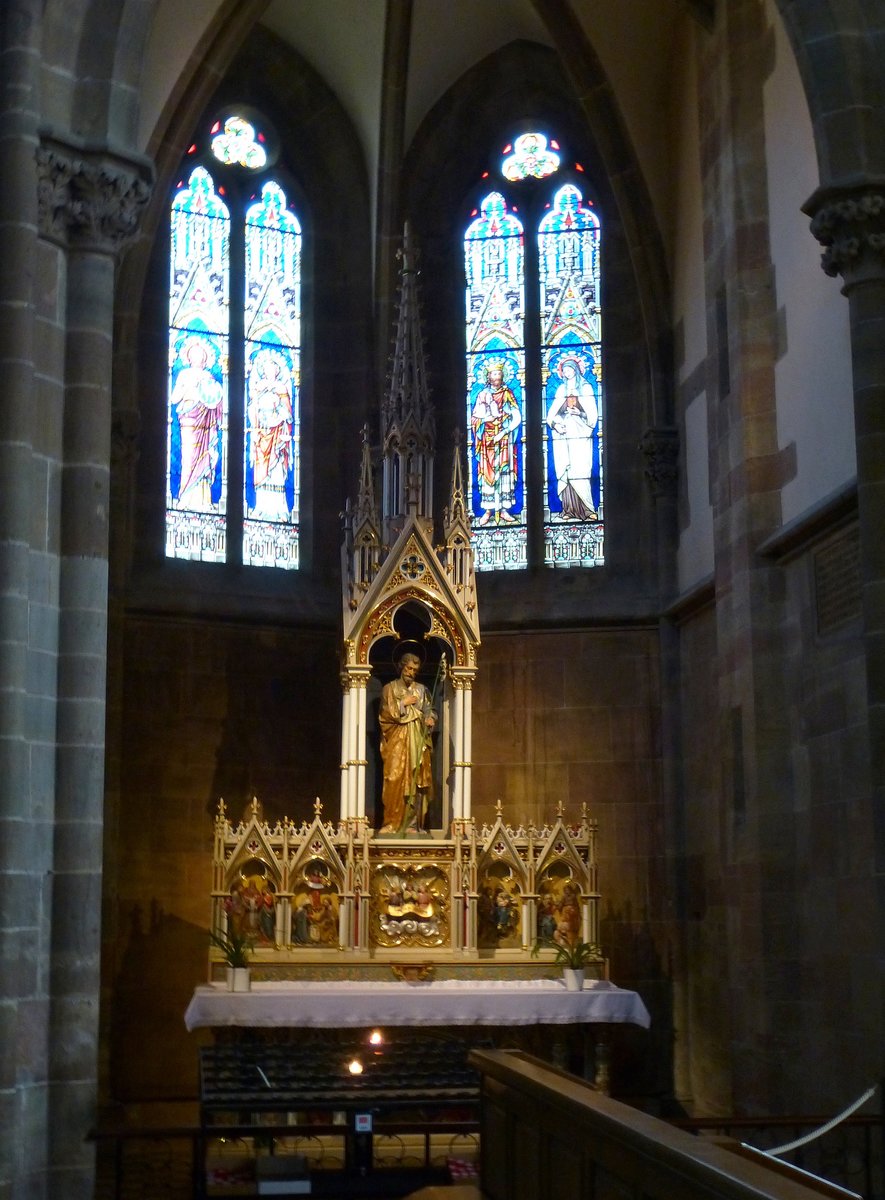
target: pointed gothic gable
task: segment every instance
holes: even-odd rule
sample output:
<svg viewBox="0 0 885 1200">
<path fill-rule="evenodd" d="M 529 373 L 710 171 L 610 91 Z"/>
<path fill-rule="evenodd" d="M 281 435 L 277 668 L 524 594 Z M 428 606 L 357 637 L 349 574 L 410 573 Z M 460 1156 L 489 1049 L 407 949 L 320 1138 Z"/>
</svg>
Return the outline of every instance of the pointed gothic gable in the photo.
<svg viewBox="0 0 885 1200">
<path fill-rule="evenodd" d="M 524 892 L 529 890 L 529 874 L 527 865 L 517 848 L 513 838 L 513 831 L 506 825 L 500 812 L 485 841 L 478 860 L 478 874 L 481 879 L 491 866 L 502 863 L 511 869 L 518 880 L 520 891 Z"/>
<path fill-rule="evenodd" d="M 468 611 L 467 602 L 470 598 L 463 588 L 456 590 L 419 519 L 410 516 L 402 533 L 380 567 L 354 612 L 345 614 L 345 639 L 349 663 L 367 664 L 372 643 L 379 637 L 394 634 L 393 619 L 398 608 L 411 600 L 426 607 L 431 619 L 429 635 L 439 638 L 451 645 L 455 666 L 474 666 L 479 634 L 475 605 Z"/>
<path fill-rule="evenodd" d="M 217 886 L 227 893 L 243 868 L 255 861 L 266 867 L 267 875 L 278 889 L 283 883 L 277 855 L 268 837 L 268 827 L 261 817 L 257 801 L 253 800 L 250 818 L 239 826 L 236 843 L 225 849 L 216 865 L 219 878 Z M 220 801 L 218 820 L 224 821 L 224 804 Z"/>
<path fill-rule="evenodd" d="M 290 886 L 294 878 L 313 860 L 319 860 L 329 868 L 330 875 L 339 890 L 343 889 L 347 872 L 330 833 L 330 827 L 324 822 L 317 802 L 317 811 L 313 821 L 299 839 L 299 846 L 289 862 L 287 872 Z"/>
<path fill-rule="evenodd" d="M 537 880 L 546 869 L 555 863 L 564 863 L 571 867 L 580 877 L 586 872 L 587 868 L 560 814 L 550 829 L 550 833 L 537 859 L 535 875 Z"/>
</svg>

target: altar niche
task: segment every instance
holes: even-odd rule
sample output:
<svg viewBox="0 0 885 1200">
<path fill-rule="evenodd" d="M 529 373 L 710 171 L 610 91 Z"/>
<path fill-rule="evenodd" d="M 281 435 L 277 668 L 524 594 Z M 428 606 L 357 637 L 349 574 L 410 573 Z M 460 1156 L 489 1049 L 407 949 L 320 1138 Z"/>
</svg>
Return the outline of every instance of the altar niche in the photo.
<svg viewBox="0 0 885 1200">
<path fill-rule="evenodd" d="M 449 644 L 429 635 L 433 621 L 422 607 L 409 601 L 393 617 L 394 635 L 378 639 L 371 651 L 372 673 L 367 687 L 366 774 L 365 814 L 369 825 L 379 836 L 445 837 L 452 819 L 452 764 L 454 759 L 451 731 L 452 687 L 448 669 L 453 654 Z M 391 706 L 395 715 L 409 713 L 409 707 L 398 707 L 394 691 L 403 691 L 403 662 L 411 659 L 415 672 L 408 690 L 414 693 L 411 711 L 415 717 L 410 747 L 406 745 L 406 729 L 392 725 Z M 385 812 L 385 775 L 392 776 L 395 785 L 398 768 L 405 773 L 403 812 Z M 388 808 L 392 788 L 387 786 Z M 410 749 L 413 761 L 406 761 Z"/>
<path fill-rule="evenodd" d="M 472 691 L 479 640 L 471 550 L 461 517 L 449 520 L 445 544 L 437 549 L 431 542 L 432 523 L 414 513 L 407 517 L 391 549 L 382 559 L 380 546 L 365 554 L 366 527 L 349 534 L 345 546 L 345 593 L 341 679 L 343 691 L 340 818 L 365 820 L 374 835 L 443 838 L 450 833 L 453 822 L 468 819 L 471 813 Z M 384 816 L 383 742 L 394 756 L 404 754 L 405 734 L 401 729 L 391 743 L 391 724 L 420 709 L 423 717 L 432 712 L 432 721 L 419 723 L 427 744 L 421 753 L 412 746 L 412 768 L 406 783 L 406 792 L 420 786 L 424 794 L 412 820 L 397 812 Z M 382 730 L 381 709 L 386 686 L 399 687 L 400 717 L 386 704 L 387 728 Z M 460 512 L 460 464 L 457 458 L 453 472 L 454 512 Z M 403 658 L 407 653 L 416 657 L 411 681 L 403 679 Z M 416 684 L 408 696 L 396 680 Z M 391 774 L 392 757 L 388 757 L 386 772 Z"/>
</svg>

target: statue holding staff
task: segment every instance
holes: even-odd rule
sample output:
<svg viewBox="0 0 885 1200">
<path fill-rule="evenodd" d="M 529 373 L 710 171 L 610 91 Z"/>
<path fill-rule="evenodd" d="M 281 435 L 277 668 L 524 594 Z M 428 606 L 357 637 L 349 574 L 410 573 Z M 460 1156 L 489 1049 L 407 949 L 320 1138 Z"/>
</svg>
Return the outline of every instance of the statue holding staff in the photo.
<svg viewBox="0 0 885 1200">
<path fill-rule="evenodd" d="M 381 834 L 401 834 L 412 828 L 422 830 L 432 789 L 431 734 L 437 720 L 433 705 L 433 698 L 426 687 L 415 678 L 422 662 L 416 654 L 407 651 L 399 660 L 400 676 L 382 688 L 379 720 L 381 731 L 381 755 L 383 763 L 383 780 L 382 799 L 384 814 Z"/>
</svg>

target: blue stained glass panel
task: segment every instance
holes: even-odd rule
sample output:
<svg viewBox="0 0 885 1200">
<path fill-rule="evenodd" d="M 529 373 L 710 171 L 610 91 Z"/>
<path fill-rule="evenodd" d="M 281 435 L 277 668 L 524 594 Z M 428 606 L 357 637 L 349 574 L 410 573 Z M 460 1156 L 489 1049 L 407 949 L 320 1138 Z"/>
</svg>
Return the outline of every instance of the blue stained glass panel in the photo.
<svg viewBox="0 0 885 1200">
<path fill-rule="evenodd" d="M 525 466 L 524 237 L 521 222 L 509 211 L 501 193 L 491 192 L 481 203 L 479 215 L 465 230 L 467 413 L 469 477 L 469 502 L 476 570 L 519 569 L 527 564 L 527 496 Z"/>
<path fill-rule="evenodd" d="M 542 430 L 545 476 L 544 509 L 545 563 L 556 566 L 594 566 L 604 562 L 603 475 L 603 423 L 600 292 L 600 224 L 592 208 L 584 203 L 579 189 L 569 183 L 557 191 L 550 210 L 539 224 L 539 273 L 544 410 Z"/>
<path fill-rule="evenodd" d="M 299 561 L 299 403 L 301 323 L 301 229 L 296 217 L 288 208 L 285 193 L 276 182 L 265 183 L 259 201 L 247 210 L 245 238 L 245 320 L 244 497 L 243 562 L 247 565 L 296 569 Z"/>
<path fill-rule="evenodd" d="M 216 193 L 211 174 L 198 167 L 176 193 L 171 206 L 170 236 L 169 380 L 167 414 L 167 464 L 166 555 L 203 561 L 224 561 L 226 556 L 227 430 L 228 411 L 227 398 L 230 240 L 228 208 Z"/>
</svg>

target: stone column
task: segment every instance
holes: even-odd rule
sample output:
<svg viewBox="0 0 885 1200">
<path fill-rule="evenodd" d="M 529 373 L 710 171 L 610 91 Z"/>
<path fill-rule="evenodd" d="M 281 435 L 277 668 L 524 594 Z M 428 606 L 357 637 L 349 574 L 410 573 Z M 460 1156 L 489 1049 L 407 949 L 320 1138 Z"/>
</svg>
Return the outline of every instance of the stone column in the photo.
<svg viewBox="0 0 885 1200">
<path fill-rule="evenodd" d="M 858 511 L 866 661 L 872 818 L 875 836 L 873 869 L 879 881 L 879 944 L 885 943 L 885 177 L 850 186 L 821 187 L 802 208 L 812 218 L 811 230 L 824 247 L 822 269 L 832 277 L 841 276 L 849 305 L 857 460 Z"/>
<path fill-rule="evenodd" d="M 681 733 L 681 650 L 679 632 L 672 620 L 664 615 L 659 626 L 663 827 L 665 831 L 664 851 L 670 901 L 668 909 L 662 916 L 667 924 L 673 949 L 673 1047 L 662 1048 L 669 1055 L 679 1051 L 674 1064 L 674 1079 L 678 1096 L 685 1096 L 689 1090 L 682 1076 L 682 1064 L 688 1061 L 690 1050 L 688 1039 L 691 1025 L 685 982 L 687 973 L 684 923 L 685 831 Z M 669 425 L 650 428 L 643 435 L 639 447 L 645 459 L 645 475 L 654 501 L 658 575 L 658 592 L 662 608 L 666 609 L 676 596 L 678 584 L 677 560 L 678 532 L 677 495 L 678 491 L 679 429 Z M 589 905 L 585 910 L 585 923 L 590 920 Z M 595 940 L 585 930 L 585 941 Z"/>
<path fill-rule="evenodd" d="M 37 154 L 40 235 L 58 248 L 67 270 L 63 448 L 61 490 L 55 828 L 50 963 L 49 1155 L 55 1193 L 77 1200 L 92 1196 L 92 1152 L 84 1140 L 95 1115 L 97 1082 L 108 585 L 108 548 L 113 310 L 115 257 L 134 233 L 150 192 L 152 169 L 146 161 L 132 161 L 93 146 L 73 145 L 45 135 Z"/>
<path fill-rule="evenodd" d="M 453 761 L 450 765 L 453 775 L 453 783 L 451 793 L 451 810 L 448 816 L 448 827 L 451 828 L 452 822 L 468 819 L 471 815 L 472 729 L 472 687 L 476 672 L 472 669 L 452 668 L 449 674 L 454 696 L 451 733 Z"/>
<path fill-rule="evenodd" d="M 47 535 L 53 465 L 49 452 L 34 452 L 38 421 L 35 402 L 34 369 L 37 219 L 34 156 L 37 138 L 40 73 L 41 0 L 20 0 L 13 20 L 7 12 L 0 21 L 0 374 L 3 380 L 0 416 L 0 778 L 0 1044 L 0 1196 L 42 1196 L 46 1154 L 46 1086 L 47 1018 L 45 948 L 52 840 L 52 694 L 54 690 L 55 564 L 51 540 Z M 38 674 L 31 675 L 32 663 L 49 682 L 49 695 L 34 696 Z M 32 588 L 42 585 L 39 607 L 31 605 Z M 36 485 L 42 474 L 44 505 L 38 504 Z M 34 736 L 38 725 L 49 736 Z"/>
<path fill-rule="evenodd" d="M 350 790 L 351 770 L 352 761 L 351 746 L 350 718 L 352 695 L 351 680 L 346 672 L 341 675 L 342 693 L 341 751 L 341 761 L 340 765 L 341 777 L 339 819 L 346 820 L 356 814 L 352 810 Z"/>
<path fill-rule="evenodd" d="M 367 745 L 367 688 L 371 673 L 371 669 L 367 667 L 351 669 L 351 684 L 353 691 L 351 703 L 351 721 L 353 732 L 353 756 L 352 765 L 354 790 L 352 794 L 350 815 L 357 818 L 365 818 L 366 798 Z"/>
<path fill-rule="evenodd" d="M 776 396 L 776 292 L 769 231 L 769 189 L 765 137 L 765 83 L 770 64 L 760 50 L 767 36 L 766 10 L 759 0 L 732 0 L 718 8 L 715 32 L 697 42 L 707 330 L 705 385 L 708 407 L 710 486 L 713 510 L 718 747 L 721 779 L 715 801 L 719 828 L 715 839 L 704 839 L 721 880 L 721 899 L 709 907 L 709 921 L 685 920 L 688 986 L 693 1003 L 702 996 L 716 1009 L 717 1039 L 728 1051 L 720 1056 L 694 1054 L 689 1065 L 696 1102 L 726 1108 L 738 1097 L 746 1108 L 775 1105 L 798 1086 L 792 1079 L 801 1065 L 802 1000 L 784 963 L 791 961 L 801 930 L 801 914 L 793 902 L 799 863 L 790 719 L 784 665 L 786 618 L 784 583 L 777 566 L 757 552 L 760 545 L 782 526 L 781 494 L 792 465 L 779 443 Z"/>
</svg>

